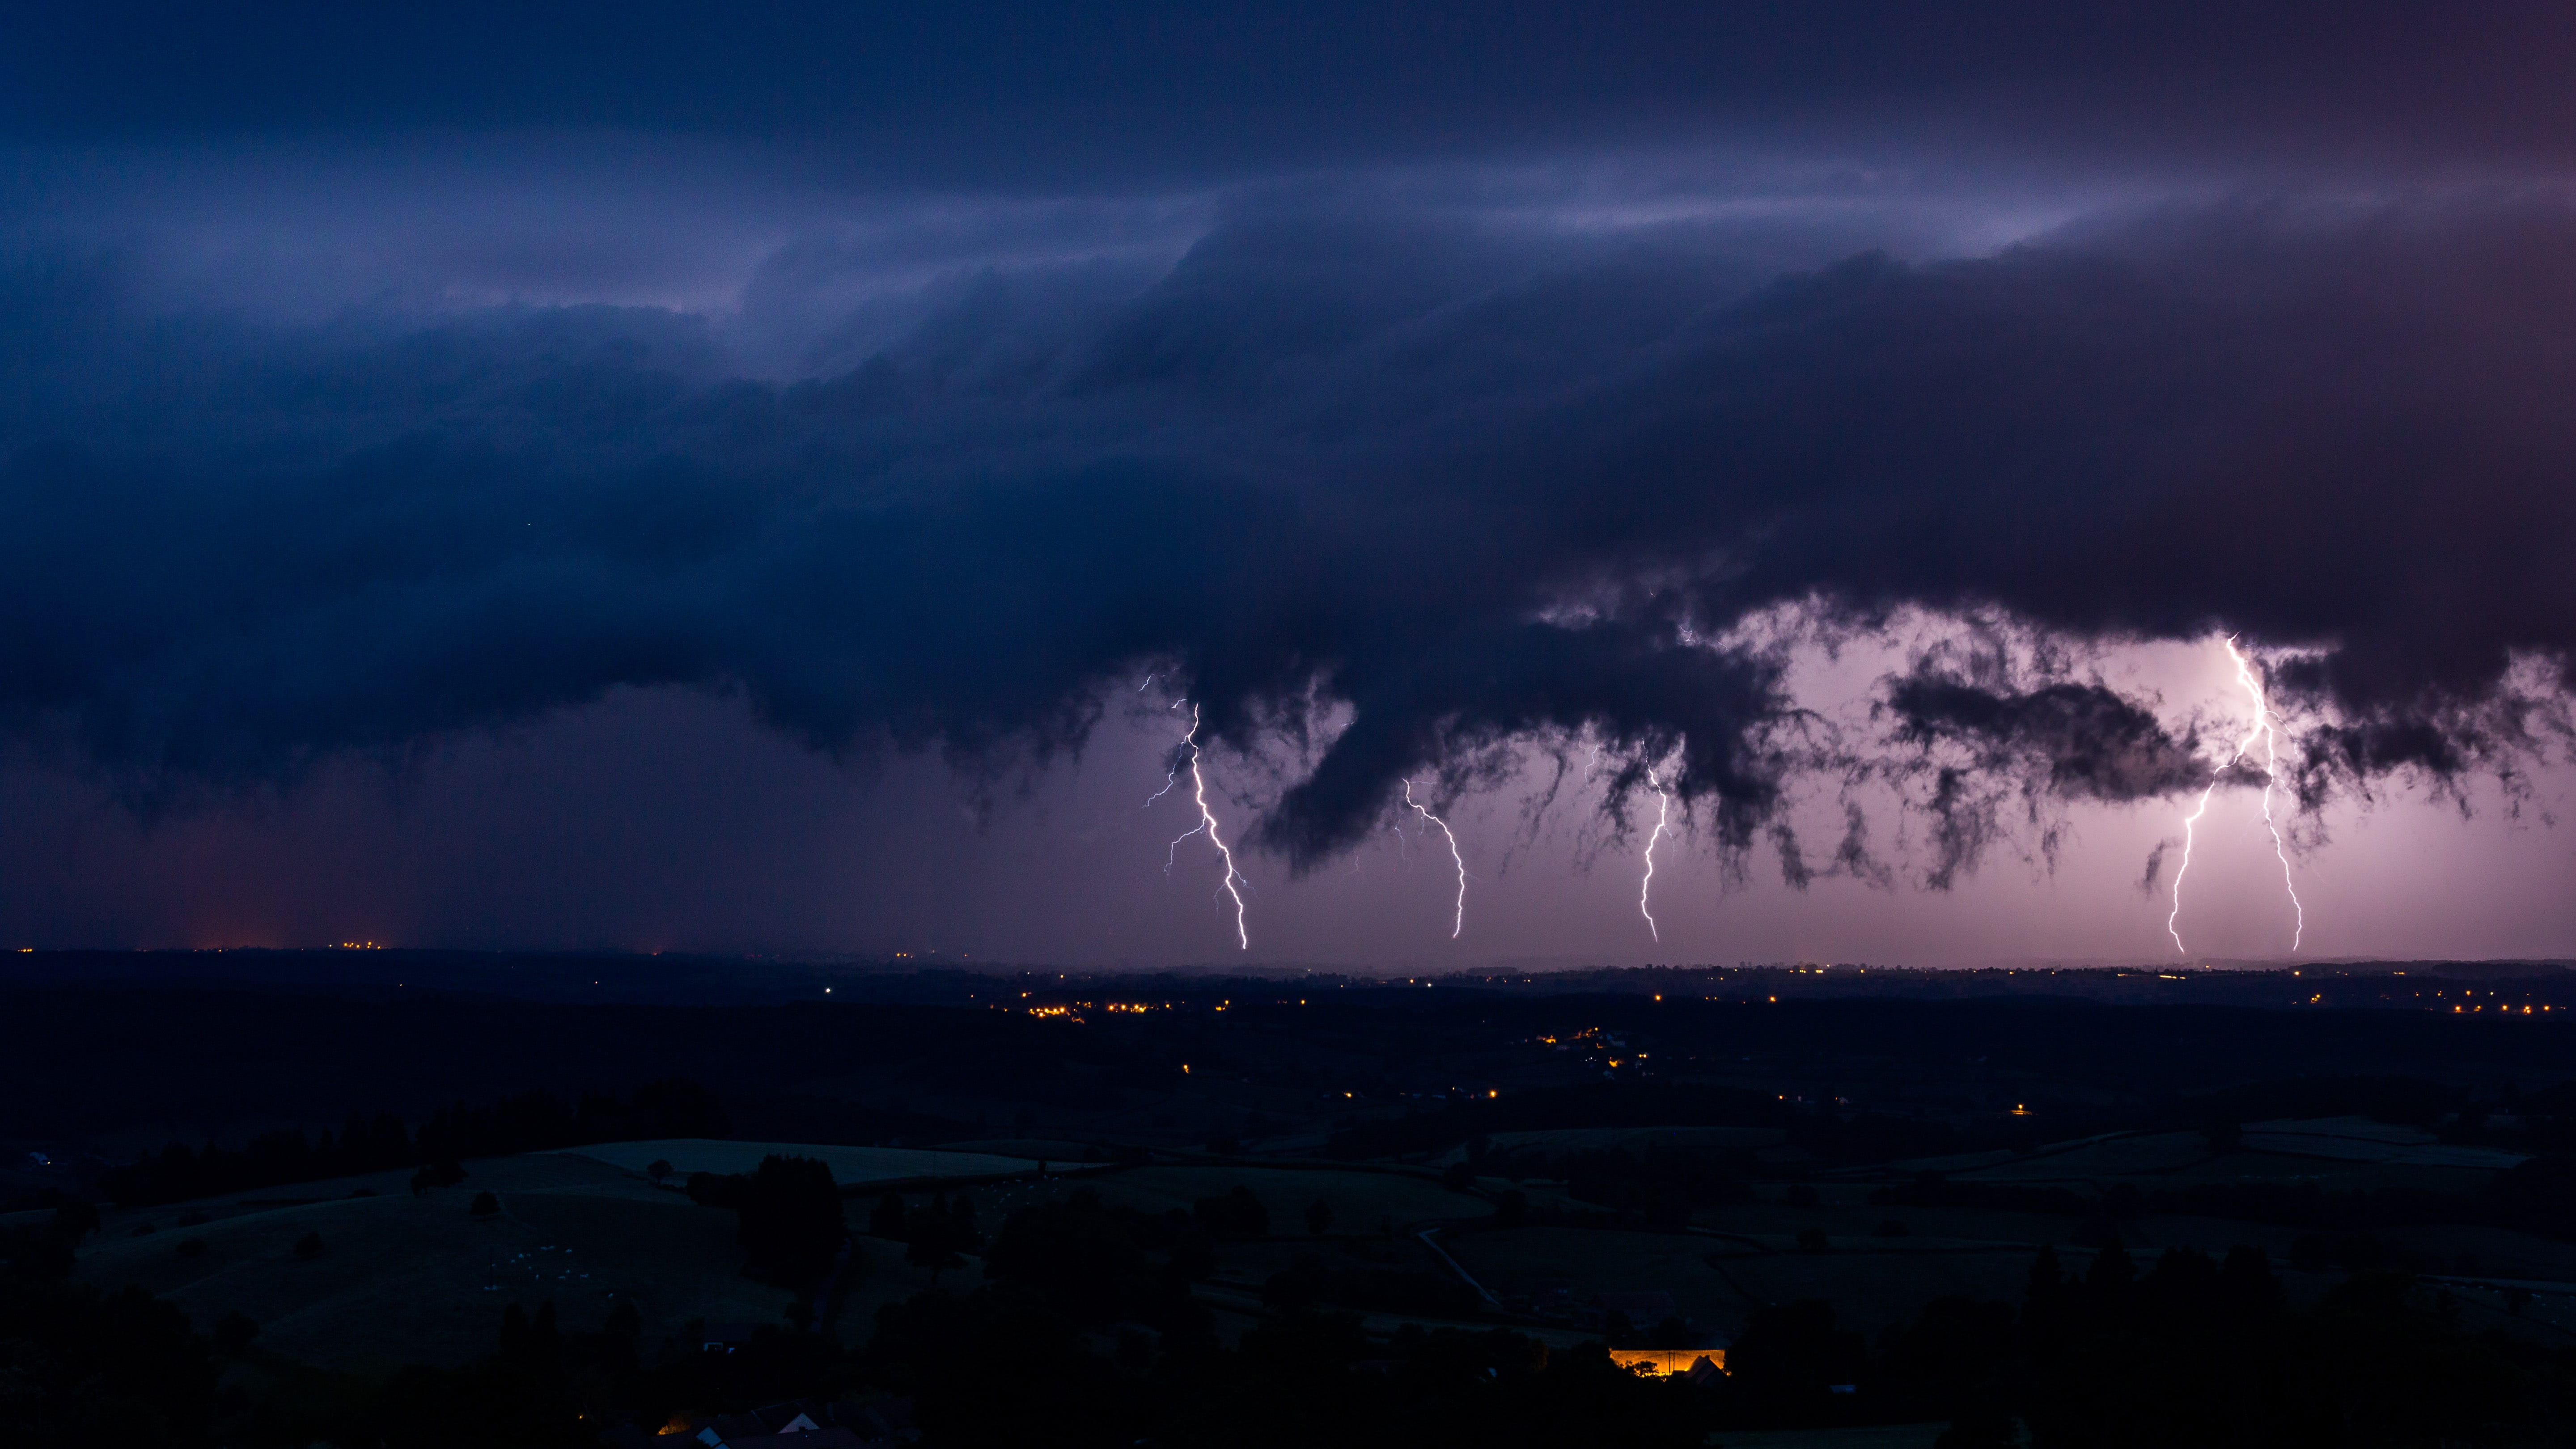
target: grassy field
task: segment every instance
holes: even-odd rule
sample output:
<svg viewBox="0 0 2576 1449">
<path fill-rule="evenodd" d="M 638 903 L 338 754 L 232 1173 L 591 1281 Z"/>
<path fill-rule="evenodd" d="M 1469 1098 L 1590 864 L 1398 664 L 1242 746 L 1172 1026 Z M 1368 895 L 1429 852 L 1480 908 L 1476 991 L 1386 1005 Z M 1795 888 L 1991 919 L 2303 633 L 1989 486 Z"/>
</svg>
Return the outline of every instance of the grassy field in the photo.
<svg viewBox="0 0 2576 1449">
<path fill-rule="evenodd" d="M 405 1172 L 300 1185 L 234 1199 L 115 1213 L 81 1256 L 81 1276 L 106 1287 L 134 1283 L 173 1299 L 201 1326 L 238 1311 L 262 1325 L 262 1347 L 319 1366 L 357 1368 L 408 1361 L 459 1362 L 489 1350 L 504 1306 L 554 1301 L 567 1329 L 594 1329 L 621 1299 L 637 1306 L 649 1340 L 677 1334 L 689 1320 L 778 1322 L 789 1293 L 741 1276 L 732 1214 L 700 1207 L 641 1173 L 652 1160 L 671 1160 L 676 1170 L 746 1171 L 771 1151 L 823 1158 L 844 1183 L 1031 1171 L 1034 1161 L 997 1155 L 760 1143 L 660 1141 L 471 1162 L 465 1183 L 414 1198 Z M 1491 1206 L 1422 1177 L 1355 1170 L 1214 1166 L 1165 1166 L 1101 1172 L 1095 1185 L 1105 1198 L 1158 1213 L 1245 1184 L 1270 1207 L 1273 1240 L 1225 1246 L 1221 1274 L 1251 1287 L 1310 1246 L 1302 1213 L 1318 1196 L 1334 1206 L 1336 1232 L 1368 1232 L 1485 1215 Z M 870 1332 L 875 1308 L 928 1287 L 928 1275 L 903 1263 L 899 1244 L 860 1238 L 861 1270 L 840 1327 L 850 1337 Z M 987 1184 L 970 1191 L 988 1234 L 1015 1208 L 1071 1189 L 1054 1177 Z M 467 1209 L 478 1191 L 496 1193 L 502 1211 L 478 1220 Z M 309 1261 L 295 1257 L 295 1242 L 318 1231 L 326 1251 Z M 941 1280 L 964 1290 L 979 1280 L 972 1265 Z M 867 1203 L 851 1204 L 852 1226 L 864 1227 Z M 195 1239 L 205 1252 L 183 1257 L 177 1244 Z M 208 1220 L 182 1229 L 180 1216 L 200 1214 Z"/>
<path fill-rule="evenodd" d="M 1759 1149 L 1785 1141 L 1787 1133 L 1779 1129 L 1754 1127 L 1698 1126 L 1684 1127 L 1564 1129 L 1495 1133 L 1489 1139 L 1492 1152 L 1540 1152 L 1552 1155 L 1574 1152 L 1620 1150 L 1640 1159 L 1655 1147 L 1722 1151 Z M 1464 1147 L 1449 1152 L 1444 1160 L 1464 1160 Z"/>
<path fill-rule="evenodd" d="M 1957 1180 L 2026 1183 L 2096 1190 L 2118 1181 L 2133 1181 L 2143 1188 L 2241 1180 L 2310 1181 L 2341 1191 L 2404 1185 L 2440 1191 L 2474 1191 L 2496 1172 L 2520 1163 L 2521 1155 L 2488 1149 L 2444 1145 L 2421 1130 L 2355 1119 L 2328 1119 L 2312 1122 L 2278 1122 L 2246 1127 L 2240 1148 L 2220 1154 L 2201 1133 L 2142 1134 L 2043 1147 L 2032 1153 L 1985 1153 L 1893 1164 L 1903 1172 L 1938 1171 Z"/>
<path fill-rule="evenodd" d="M 303 1185 L 245 1202 L 189 1204 L 113 1214 L 81 1255 L 80 1276 L 108 1287 L 134 1283 L 176 1301 L 201 1328 L 236 1310 L 262 1325 L 261 1347 L 321 1366 L 357 1368 L 410 1361 L 455 1363 L 490 1350 L 505 1304 L 554 1301 L 567 1329 L 593 1330 L 621 1298 L 637 1306 L 648 1341 L 679 1333 L 688 1320 L 781 1322 L 788 1292 L 741 1276 L 732 1214 L 702 1207 L 609 1164 L 569 1153 L 471 1161 L 466 1182 L 415 1199 L 396 1175 Z M 898 1246 L 863 1240 L 861 1273 L 842 1322 L 845 1333 L 868 1332 L 875 1305 L 917 1292 L 928 1276 L 903 1264 Z M 494 1191 L 503 1211 L 479 1220 L 467 1209 L 477 1191 Z M 292 1252 L 297 1239 L 319 1232 L 326 1251 L 306 1262 Z M 177 1219 L 191 1210 L 208 1212 L 210 1222 L 181 1229 Z M 182 1256 L 177 1244 L 194 1238 L 206 1244 L 202 1256 Z M 271 1207 L 289 1193 L 323 1200 Z M 971 1269 L 945 1278 L 964 1287 L 975 1280 Z M 157 1231 L 133 1236 L 148 1221 Z"/>
<path fill-rule="evenodd" d="M 2419 1128 L 2375 1122 L 2362 1117 L 2250 1123 L 2243 1128 L 2246 1146 L 2278 1153 L 2361 1161 L 2399 1162 L 2425 1166 L 2460 1168 L 2492 1172 L 2506 1170 L 2527 1159 L 2525 1154 L 2493 1148 L 2442 1143 L 2434 1134 Z"/>
<path fill-rule="evenodd" d="M 1060 1139 L 1025 1138 L 1002 1138 L 945 1143 L 940 1150 L 952 1152 L 963 1152 L 1046 1161 L 1051 1165 L 1079 1163 L 1091 1160 L 1106 1160 L 1106 1153 L 1094 1144 Z"/>
<path fill-rule="evenodd" d="M 2199 1133 L 2165 1133 L 2124 1137 L 2061 1148 L 2049 1148 L 1978 1165 L 1951 1169 L 1949 1175 L 1960 1180 L 2082 1184 L 2180 1172 L 2213 1156 L 2208 1140 Z"/>
<path fill-rule="evenodd" d="M 1736 1329 L 1754 1304 L 1705 1258 L 1722 1244 L 1699 1236 L 1547 1226 L 1444 1235 L 1443 1246 L 1485 1286 L 1506 1297 L 1552 1286 L 1569 1286 L 1581 1294 L 1609 1291 L 1662 1291 L 1671 1293 L 1680 1312 L 1696 1322 Z"/>
<path fill-rule="evenodd" d="M 921 1149 L 750 1142 L 701 1139 L 670 1139 L 589 1145 L 565 1151 L 638 1174 L 656 1160 L 668 1161 L 681 1177 L 691 1172 L 748 1173 L 770 1154 L 817 1158 L 829 1165 L 836 1181 L 844 1187 L 925 1178 L 990 1176 L 1031 1171 L 1037 1163 L 1024 1157 Z"/>
<path fill-rule="evenodd" d="M 2445 1271 L 2516 1280 L 2542 1280 L 2576 1285 L 2576 1245 L 2497 1227 L 2477 1225 L 2427 1225 L 2393 1229 L 2384 1235 L 2412 1251 L 2430 1254 L 2445 1264 Z"/>
<path fill-rule="evenodd" d="M 1754 1237 L 1778 1246 L 1790 1246 L 1805 1229 L 1820 1229 L 1837 1243 L 1872 1237 L 1877 1226 L 1893 1221 L 1907 1228 L 1906 1237 L 1880 1240 L 1880 1246 L 1919 1250 L 1937 1242 L 2034 1245 L 2065 1240 L 2074 1225 L 2071 1219 L 2054 1215 L 1957 1208 L 1933 1209 L 1868 1205 L 1865 1191 L 1826 1185 L 1817 1208 L 1797 1208 L 1775 1201 L 1760 1201 L 1700 1210 L 1692 1217 L 1696 1226 Z"/>
<path fill-rule="evenodd" d="M 1833 1303 L 1844 1325 L 1870 1332 L 1912 1320 L 1931 1300 L 1951 1295 L 2018 1303 L 2025 1291 L 2035 1251 L 2023 1247 L 1979 1252 L 1906 1254 L 1852 1252 L 1786 1253 L 1722 1260 L 1726 1275 L 1751 1299 L 1776 1304 L 1820 1297 Z M 2086 1252 L 2060 1250 L 2071 1268 L 2090 1261 Z"/>
<path fill-rule="evenodd" d="M 1042 1180 L 1029 1156 L 673 1139 L 471 1162 L 466 1183 L 414 1198 L 405 1172 L 282 1188 L 226 1200 L 114 1213 L 81 1255 L 81 1276 L 106 1287 L 132 1283 L 172 1298 L 203 1327 L 236 1310 L 262 1325 L 262 1348 L 331 1368 L 465 1360 L 490 1349 L 504 1306 L 553 1300 L 568 1329 L 594 1328 L 619 1301 L 635 1304 L 653 1341 L 679 1334 L 690 1320 L 779 1321 L 790 1295 L 741 1276 L 732 1214 L 696 1206 L 641 1171 L 657 1159 L 681 1171 L 746 1171 L 771 1152 L 823 1158 L 846 1185 L 941 1177 L 997 1177 L 966 1190 L 988 1235 L 1016 1209 L 1085 1186 L 1111 1202 L 1159 1214 L 1246 1186 L 1269 1208 L 1269 1238 L 1220 1244 L 1212 1300 L 1239 1329 L 1267 1277 L 1306 1252 L 1426 1272 L 1447 1271 L 1411 1235 L 1428 1226 L 1457 1225 L 1442 1242 L 1483 1285 L 1506 1297 L 1554 1285 L 1590 1292 L 1661 1290 L 1705 1330 L 1733 1333 L 1761 1305 L 1824 1297 L 1850 1326 L 1874 1332 L 1947 1295 L 2018 1301 L 2036 1248 L 2054 1243 L 2071 1271 L 2090 1257 L 2069 1243 L 2081 1225 L 2069 1217 L 1950 1208 L 1871 1207 L 1868 1181 L 1821 1181 L 1815 1207 L 1791 1207 L 1776 1184 L 1754 1201 L 1698 1211 L 1692 1234 L 1546 1224 L 1493 1230 L 1490 1203 L 1415 1172 L 1242 1163 L 1120 1167 L 1052 1161 Z M 2199 1134 L 2154 1134 L 1988 1161 L 1972 1175 L 2098 1189 L 2117 1180 L 2152 1188 L 2220 1179 L 2474 1188 L 2486 1171 L 2400 1160 L 2359 1161 L 2242 1150 L 2214 1157 Z M 2489 1227 L 2398 1230 L 2389 1236 L 2459 1272 L 2501 1279 L 2576 1282 L 2576 1247 Z M 2155 1215 L 2120 1225 L 2132 1252 L 2254 1243 L 2285 1259 L 2294 1230 L 2206 1218 Z M 892 1242 L 857 1240 L 861 1269 L 840 1327 L 846 1337 L 870 1332 L 875 1308 L 929 1285 Z M 1551 1146 L 1638 1144 L 1651 1133 L 1533 1133 Z M 1305 1210 L 1320 1198 L 1333 1212 L 1324 1242 L 1307 1232 Z M 497 1194 L 502 1211 L 478 1220 L 467 1206 L 479 1191 Z M 2355 1132 L 2355 1142 L 2414 1150 L 2414 1140 Z M 294 1243 L 319 1232 L 325 1252 L 299 1260 Z M 942 1279 L 963 1290 L 980 1280 L 972 1265 Z M 1555 1189 L 1530 1183 L 1532 1207 L 1556 1204 Z M 1802 1251 L 1800 1234 L 1824 1232 L 1827 1251 Z M 850 1205 L 851 1225 L 864 1229 L 870 1202 Z"/>
<path fill-rule="evenodd" d="M 2496 1176 L 2491 1170 L 2406 1162 L 2373 1162 L 2336 1160 L 2244 1150 L 2144 1186 L 2182 1186 L 2201 1181 L 2269 1181 L 2313 1183 L 2329 1191 L 2370 1191 L 2393 1187 L 2457 1194 L 2477 1192 Z"/>
<path fill-rule="evenodd" d="M 1343 1238 L 1362 1237 L 1370 1264 L 1446 1275 L 1447 1270 L 1411 1236 L 1422 1227 L 1490 1216 L 1492 1205 L 1473 1195 L 1452 1192 L 1424 1176 L 1350 1169 L 1217 1165 L 1163 1165 L 1105 1172 L 1078 1182 L 1022 1180 L 982 1185 L 971 1190 L 979 1223 L 988 1234 L 998 1230 L 1011 1212 L 1083 1187 L 1098 1193 L 1105 1202 L 1157 1214 L 1191 1210 L 1198 1198 L 1226 1194 L 1239 1185 L 1249 1188 L 1270 1212 L 1267 1238 L 1217 1243 L 1213 1304 L 1223 1310 L 1257 1304 L 1260 1284 L 1303 1254 L 1319 1254 L 1336 1263 L 1356 1262 L 1340 1245 Z M 1319 1199 L 1330 1205 L 1334 1217 L 1323 1240 L 1311 1235 L 1304 1219 L 1306 1208 Z M 1236 1331 L 1245 1324 L 1229 1322 L 1224 1331 Z"/>
<path fill-rule="evenodd" d="M 1711 1449 L 1929 1449 L 1947 1427 L 1946 1423 L 1801 1430 L 1754 1431 L 1721 1431 L 1710 1440 Z"/>
<path fill-rule="evenodd" d="M 1985 1236 L 1877 1238 L 1863 1230 L 1832 1236 L 1836 1214 L 1828 1208 L 1792 1214 L 1804 1226 L 1827 1226 L 1832 1249 L 1818 1254 L 1797 1250 L 1794 1233 L 1745 1233 L 1726 1237 L 1555 1226 L 1455 1234 L 1443 1242 L 1478 1281 L 1506 1296 L 1545 1286 L 1569 1286 L 1580 1296 L 1603 1291 L 1665 1291 L 1684 1315 L 1705 1328 L 1728 1333 L 1740 1329 L 1754 1308 L 1817 1297 L 1833 1301 L 1847 1323 L 1870 1330 L 1908 1320 L 1932 1299 L 1950 1294 L 2018 1301 L 2038 1246 L 2050 1236 L 2017 1241 L 1970 1213 L 1954 1214 L 1963 1230 Z M 2090 1258 L 2081 1248 L 2061 1247 L 2061 1255 L 2073 1266 Z"/>
<path fill-rule="evenodd" d="M 1218 1165 L 1165 1165 L 1104 1174 L 1091 1183 L 1107 1202 L 1128 1204 L 1149 1212 L 1191 1208 L 1199 1197 L 1225 1194 L 1238 1185 L 1246 1186 L 1267 1206 L 1273 1236 L 1304 1236 L 1304 1211 L 1319 1198 L 1332 1209 L 1334 1233 L 1376 1232 L 1389 1224 L 1397 1233 L 1436 1223 L 1489 1216 L 1493 1206 L 1481 1198 L 1448 1190 L 1430 1178 L 1411 1174 L 1345 1169 Z"/>
</svg>

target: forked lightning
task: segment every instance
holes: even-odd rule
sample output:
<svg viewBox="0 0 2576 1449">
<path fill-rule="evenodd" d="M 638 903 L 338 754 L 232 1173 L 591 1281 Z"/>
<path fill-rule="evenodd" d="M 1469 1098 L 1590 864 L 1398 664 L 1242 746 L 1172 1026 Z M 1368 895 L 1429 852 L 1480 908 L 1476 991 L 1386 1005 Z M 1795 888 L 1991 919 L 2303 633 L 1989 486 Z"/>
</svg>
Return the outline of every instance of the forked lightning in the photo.
<svg viewBox="0 0 2576 1449">
<path fill-rule="evenodd" d="M 1659 926 L 1650 909 L 1651 886 L 1655 871 L 1654 851 L 1656 845 L 1667 828 L 1669 795 L 1661 785 L 1655 769 L 1650 766 L 1647 771 L 1647 781 L 1658 797 L 1658 820 L 1644 848 L 1644 869 L 1640 895 L 1640 910 L 1650 928 L 1650 934 L 1659 945 L 1660 939 Z"/>
<path fill-rule="evenodd" d="M 1433 814 L 1412 798 L 1410 779 L 1404 780 L 1404 803 L 1441 830 L 1448 843 L 1456 870 L 1457 889 L 1453 920 L 1452 938 L 1457 939 L 1463 930 L 1463 910 L 1467 881 L 1467 876 L 1456 838 L 1444 820 Z"/>
<path fill-rule="evenodd" d="M 2272 811 L 2272 796 L 2277 774 L 2277 726 L 2261 683 L 2255 676 L 2250 659 L 2238 649 L 2233 635 L 2222 641 L 2240 684 L 2254 704 L 2254 721 L 2246 735 L 2238 741 L 2227 762 L 2219 768 L 2184 821 L 2185 831 L 2182 859 L 2176 870 L 2168 928 L 2178 952 L 2188 953 L 2178 929 L 2183 880 L 2189 868 L 2197 827 L 2224 773 L 2241 761 L 2259 737 L 2265 750 L 2264 785 L 2261 800 L 2263 818 L 2283 871 L 2285 888 L 2296 912 L 2292 953 L 2299 951 L 2304 933 L 2304 908 L 2298 897 L 2284 841 Z"/>
<path fill-rule="evenodd" d="M 1225 871 L 1222 889 L 1233 902 L 1239 949 L 1249 950 L 1244 903 L 1238 884 L 1246 879 L 1238 871 L 1230 848 L 1222 841 L 1218 825 L 1207 800 L 1199 746 L 1195 743 L 1200 724 L 1199 708 L 1193 704 L 1192 724 L 1181 745 L 1187 752 L 1187 767 L 1193 778 L 1193 799 L 1199 813 L 1199 824 L 1173 840 L 1167 853 L 1167 876 L 1175 864 L 1178 844 L 1203 832 L 1224 861 Z M 1149 806 L 1171 790 L 1181 767 L 1176 762 L 1168 777 L 1165 789 L 1147 801 Z"/>
</svg>

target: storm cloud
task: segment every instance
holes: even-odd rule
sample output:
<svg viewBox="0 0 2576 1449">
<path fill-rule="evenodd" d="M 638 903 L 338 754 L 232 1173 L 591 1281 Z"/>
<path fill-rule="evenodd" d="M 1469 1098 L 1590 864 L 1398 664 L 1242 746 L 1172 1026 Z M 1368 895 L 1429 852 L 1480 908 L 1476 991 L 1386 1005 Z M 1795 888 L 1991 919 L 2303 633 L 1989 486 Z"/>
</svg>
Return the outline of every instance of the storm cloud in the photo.
<svg viewBox="0 0 2576 1449">
<path fill-rule="evenodd" d="M 987 270 L 942 289 L 886 340 L 786 379 L 746 365 L 740 336 L 702 316 L 645 307 L 354 308 L 316 325 L 154 305 L 113 251 L 34 252 L 0 281 L 0 707 L 13 729 L 91 762 L 138 798 L 293 775 L 319 759 L 525 719 L 637 684 L 738 692 L 769 722 L 820 749 L 940 748 L 968 762 L 1066 751 L 1148 673 L 1201 709 L 1206 739 L 1252 753 L 1306 741 L 1259 839 L 1302 865 L 1327 859 L 1379 821 L 1408 775 L 1466 776 L 1495 747 L 1599 743 L 1633 792 L 1647 763 L 1735 849 L 1757 839 L 1796 774 L 1954 745 L 1972 770 L 2080 799 L 2130 800 L 2205 784 L 2205 767 L 2138 702 L 2071 675 L 2000 690 L 1926 672 L 1890 681 L 1886 739 L 1821 738 L 1782 686 L 1788 642 L 1751 624 L 1789 612 L 1826 630 L 1867 631 L 1903 611 L 1996 616 L 2081 649 L 2230 632 L 2279 658 L 2275 693 L 2309 740 L 2309 799 L 2389 775 L 2514 768 L 2553 740 L 2576 628 L 2576 436 L 2563 407 L 2576 385 L 2576 208 L 2528 188 L 2382 202 L 2264 197 L 2094 215 L 1985 256 L 1911 263 L 1869 251 L 1785 274 L 1723 227 L 1581 237 L 1413 204 L 1376 187 L 1304 187 L 1236 195 L 1176 260 Z"/>
<path fill-rule="evenodd" d="M 1828 6 L 1720 5 L 1659 0 L 1579 7 L 1518 0 L 1468 7 L 1411 0 L 1108 0 L 1079 6 L 991 0 L 936 5 L 755 0 L 718 9 L 675 3 L 452 4 L 417 13 L 293 0 L 225 11 L 139 0 L 20 9 L 0 24 L 0 138 L 49 145 L 325 136 L 367 144 L 424 132 L 479 136 L 607 129 L 632 135 L 747 140 L 803 169 L 941 186 L 1096 185 L 1111 178 L 1217 178 L 1518 153 L 1694 144 L 1725 134 L 1779 144 L 1868 145 L 1899 130 L 1953 152 L 1991 146 L 2078 161 L 2408 165 L 2570 159 L 2565 65 L 2576 22 L 2539 0 L 2444 8 L 2384 0 L 2245 0 L 2103 7 L 2016 0 L 1860 0 Z"/>
</svg>

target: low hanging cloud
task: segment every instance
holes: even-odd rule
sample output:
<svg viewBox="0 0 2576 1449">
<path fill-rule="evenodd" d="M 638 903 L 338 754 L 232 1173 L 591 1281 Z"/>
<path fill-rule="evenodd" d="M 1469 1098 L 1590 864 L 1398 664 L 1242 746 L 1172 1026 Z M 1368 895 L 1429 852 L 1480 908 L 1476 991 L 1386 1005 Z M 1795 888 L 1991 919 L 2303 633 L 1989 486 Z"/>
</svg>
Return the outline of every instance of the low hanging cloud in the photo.
<svg viewBox="0 0 2576 1449">
<path fill-rule="evenodd" d="M 113 258 L 32 256 L 0 282 L 0 717 L 108 772 L 137 797 L 289 777 L 318 759 L 518 721 L 632 685 L 739 691 L 767 721 L 820 749 L 939 748 L 972 760 L 1076 748 L 1111 692 L 1154 670 L 1201 708 L 1205 739 L 1247 751 L 1303 731 L 1313 767 L 1287 784 L 1257 838 L 1305 866 L 1361 839 L 1412 774 L 1465 770 L 1493 748 L 1590 738 L 1615 762 L 1614 799 L 1657 777 L 1741 850 L 1777 820 L 1790 779 L 1829 762 L 1785 688 L 1786 655 L 1730 631 L 1786 607 L 1862 632 L 1906 609 L 2003 616 L 2041 636 L 2103 645 L 2228 633 L 2284 654 L 2274 693 L 2305 725 L 2307 803 L 2391 776 L 2513 770 L 2558 739 L 2576 618 L 2576 423 L 2576 209 L 2527 196 L 2373 206 L 2254 203 L 2098 219 L 1980 259 L 1910 264 L 1873 254 L 1763 280 L 1715 233 L 1569 241 L 1340 197 L 1238 205 L 1175 264 L 983 275 L 860 360 L 809 348 L 831 371 L 787 382 L 749 376 L 718 326 L 653 308 L 509 308 L 292 327 L 142 308 Z M 1890 682 L 1888 758 L 1943 748 L 1953 802 L 2003 780 L 2063 799 L 2133 801 L 2201 787 L 2211 765 L 2140 702 L 2075 677 L 1994 684 L 1929 670 Z M 1944 885 L 1991 841 L 1956 808 L 1929 878 Z"/>
<path fill-rule="evenodd" d="M 2061 679 L 2020 688 L 1995 651 L 1975 651 L 1962 670 L 1951 660 L 1929 655 L 1887 683 L 1877 707 L 1896 751 L 1876 768 L 1899 781 L 1920 786 L 1906 801 L 1926 816 L 1931 853 L 1922 878 L 1931 888 L 1948 889 L 1997 842 L 2027 830 L 2039 854 L 2053 865 L 2062 840 L 2064 807 L 2071 802 L 2129 804 L 2207 787 L 2218 771 L 2198 753 L 2196 738 L 2171 733 L 2152 710 L 2097 681 Z"/>
</svg>

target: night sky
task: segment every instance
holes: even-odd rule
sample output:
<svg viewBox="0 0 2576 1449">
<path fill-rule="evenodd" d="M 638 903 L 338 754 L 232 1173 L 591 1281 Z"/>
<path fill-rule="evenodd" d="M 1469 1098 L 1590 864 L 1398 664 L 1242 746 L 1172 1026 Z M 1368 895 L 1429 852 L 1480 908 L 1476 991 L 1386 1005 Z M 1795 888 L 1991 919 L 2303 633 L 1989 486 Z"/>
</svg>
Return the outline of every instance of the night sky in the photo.
<svg viewBox="0 0 2576 1449">
<path fill-rule="evenodd" d="M 968 955 L 979 961 L 1469 966 L 1500 962 L 2263 958 L 2330 955 L 2576 955 L 2568 754 L 2576 596 L 2576 11 L 2532 4 L 1329 4 L 357 6 L 19 6 L 0 18 L 0 946 L 425 945 Z M 1238 914 L 1197 798 L 1242 869 Z"/>
</svg>

